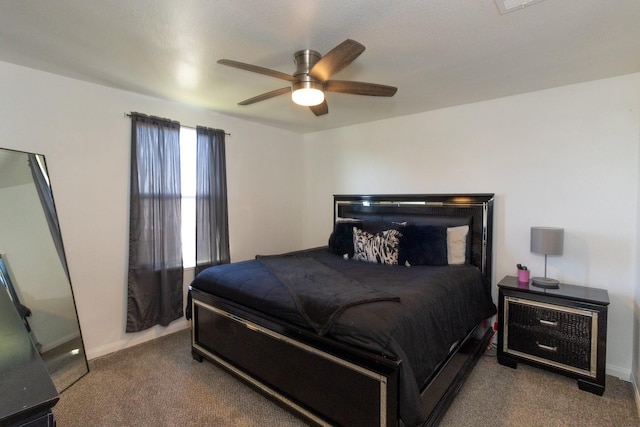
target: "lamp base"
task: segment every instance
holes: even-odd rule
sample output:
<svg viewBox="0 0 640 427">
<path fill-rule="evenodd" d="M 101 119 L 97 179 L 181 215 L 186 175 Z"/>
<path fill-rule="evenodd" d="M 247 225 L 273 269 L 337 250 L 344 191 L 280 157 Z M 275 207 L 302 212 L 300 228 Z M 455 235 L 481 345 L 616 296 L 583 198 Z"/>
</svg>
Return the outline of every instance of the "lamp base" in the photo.
<svg viewBox="0 0 640 427">
<path fill-rule="evenodd" d="M 559 281 L 557 280 L 544 277 L 536 277 L 532 278 L 532 285 L 542 288 L 552 289 L 556 289 L 559 288 Z"/>
</svg>

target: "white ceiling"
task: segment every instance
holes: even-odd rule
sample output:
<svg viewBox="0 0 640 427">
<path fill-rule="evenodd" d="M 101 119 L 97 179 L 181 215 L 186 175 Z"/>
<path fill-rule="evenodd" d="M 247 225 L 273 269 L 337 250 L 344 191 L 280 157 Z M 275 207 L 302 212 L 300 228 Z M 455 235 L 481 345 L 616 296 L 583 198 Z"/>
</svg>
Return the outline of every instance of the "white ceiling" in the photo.
<svg viewBox="0 0 640 427">
<path fill-rule="evenodd" d="M 0 60 L 117 88 L 181 102 L 302 133 L 328 129 L 640 71 L 640 0 L 547 0 L 501 15 L 493 0 L 98 0 L 0 0 Z M 310 48 L 324 54 L 348 37 L 366 45 L 366 52 L 333 78 L 378 83 L 399 87 L 392 99 L 328 93 L 329 115 L 315 117 L 306 107 L 295 106 L 287 94 L 248 106 L 237 106 L 237 102 L 287 85 L 285 81 L 216 64 L 223 57 L 292 74 L 295 69 L 292 56 L 296 50 Z"/>
</svg>

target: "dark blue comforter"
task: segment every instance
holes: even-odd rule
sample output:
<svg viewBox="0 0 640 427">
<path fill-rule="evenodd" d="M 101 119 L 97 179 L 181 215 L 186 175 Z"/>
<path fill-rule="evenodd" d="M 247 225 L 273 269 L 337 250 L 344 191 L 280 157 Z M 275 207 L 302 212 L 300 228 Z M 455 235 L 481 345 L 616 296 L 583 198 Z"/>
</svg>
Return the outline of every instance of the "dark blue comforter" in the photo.
<svg viewBox="0 0 640 427">
<path fill-rule="evenodd" d="M 468 265 L 442 266 L 390 266 L 343 259 L 324 248 L 298 252 L 309 257 L 345 278 L 345 283 L 353 282 L 384 294 L 393 296 L 392 300 L 360 303 L 344 307 L 329 325 L 326 335 L 370 351 L 403 361 L 400 374 L 400 416 L 406 425 L 419 425 L 427 416 L 420 403 L 419 389 L 447 354 L 454 343 L 463 338 L 472 327 L 495 313 L 495 307 L 484 292 L 480 272 L 476 267 Z M 209 268 L 197 275 L 191 286 L 198 289 L 307 328 L 311 326 L 298 306 L 299 295 L 294 295 L 290 287 L 282 283 L 264 262 L 252 260 Z"/>
</svg>

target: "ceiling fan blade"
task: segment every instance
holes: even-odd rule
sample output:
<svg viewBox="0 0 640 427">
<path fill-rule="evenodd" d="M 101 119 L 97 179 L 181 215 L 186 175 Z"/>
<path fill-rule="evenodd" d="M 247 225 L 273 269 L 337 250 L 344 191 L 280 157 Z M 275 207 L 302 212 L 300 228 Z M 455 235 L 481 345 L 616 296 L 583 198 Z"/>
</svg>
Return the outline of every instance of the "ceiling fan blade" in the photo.
<svg viewBox="0 0 640 427">
<path fill-rule="evenodd" d="M 327 80 L 332 76 L 344 68 L 357 58 L 365 49 L 365 46 L 351 39 L 347 39 L 334 48 L 320 59 L 309 71 L 309 75 L 314 78 L 323 82 Z"/>
<path fill-rule="evenodd" d="M 254 65 L 244 63 L 232 60 L 225 59 L 221 59 L 217 61 L 220 64 L 229 66 L 269 76 L 293 82 L 293 81 L 297 80 L 293 76 L 277 71 L 262 67 Z"/>
<path fill-rule="evenodd" d="M 309 107 L 313 113 L 317 116 L 323 115 L 328 113 L 328 105 L 325 99 L 322 103 L 315 106 L 311 106 Z"/>
<path fill-rule="evenodd" d="M 350 94 L 358 95 L 391 97 L 396 93 L 397 89 L 396 87 L 378 84 L 353 81 L 330 80 L 325 82 L 325 91 Z"/>
<path fill-rule="evenodd" d="M 247 105 L 262 101 L 273 97 L 292 92 L 290 87 L 285 87 L 278 89 L 256 96 L 251 98 L 240 102 L 239 101 L 238 105 Z"/>
</svg>

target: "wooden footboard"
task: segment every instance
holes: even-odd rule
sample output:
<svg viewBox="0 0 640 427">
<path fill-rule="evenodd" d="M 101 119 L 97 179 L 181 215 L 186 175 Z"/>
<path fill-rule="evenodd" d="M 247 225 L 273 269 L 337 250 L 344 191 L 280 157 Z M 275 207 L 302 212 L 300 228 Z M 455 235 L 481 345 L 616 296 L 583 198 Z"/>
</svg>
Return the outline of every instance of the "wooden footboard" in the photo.
<svg viewBox="0 0 640 427">
<path fill-rule="evenodd" d="M 345 346 L 328 344 L 328 340 L 318 340 L 312 335 L 302 330 L 294 331 L 277 323 L 255 318 L 252 313 L 241 310 L 202 292 L 192 289 L 192 353 L 196 359 L 206 358 L 221 365 L 269 396 L 282 402 L 307 418 L 321 425 L 370 426 L 397 426 L 397 409 L 398 361 L 390 361 L 380 357 L 367 358 L 365 353 L 353 353 Z"/>
<path fill-rule="evenodd" d="M 205 358 L 223 367 L 262 392 L 284 404 L 308 419 L 320 425 L 367 426 L 399 426 L 398 409 L 398 384 L 400 360 L 391 360 L 346 346 L 342 344 L 281 323 L 274 319 L 268 319 L 205 293 L 192 289 L 192 354 L 197 361 Z M 423 392 L 424 405 L 432 412 L 427 425 L 435 425 L 441 418 L 479 356 L 480 347 L 471 334 L 455 350 L 439 369 L 440 374 L 433 376 Z"/>
</svg>

